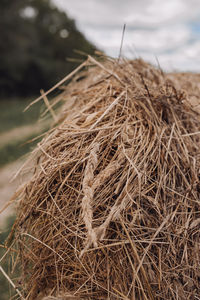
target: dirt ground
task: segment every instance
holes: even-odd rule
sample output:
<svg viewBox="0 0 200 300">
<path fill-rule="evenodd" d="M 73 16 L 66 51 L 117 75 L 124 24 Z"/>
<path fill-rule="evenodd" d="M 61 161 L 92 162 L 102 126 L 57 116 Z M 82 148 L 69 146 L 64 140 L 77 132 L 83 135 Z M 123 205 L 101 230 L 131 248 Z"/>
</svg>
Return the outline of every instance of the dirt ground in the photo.
<svg viewBox="0 0 200 300">
<path fill-rule="evenodd" d="M 41 123 L 39 122 L 33 125 L 28 125 L 15 128 L 5 132 L 5 133 L 0 134 L 0 144 L 1 148 L 2 146 L 7 144 L 11 141 L 17 141 L 20 139 L 24 140 L 28 138 L 32 135 L 39 135 L 43 129 L 44 131 L 44 129 L 49 126 L 49 121 L 48 121 Z"/>
<path fill-rule="evenodd" d="M 5 166 L 0 168 L 0 229 L 5 225 L 5 221 L 7 217 L 15 213 L 14 208 L 15 207 L 14 203 L 10 205 L 2 212 L 1 211 L 3 209 L 19 186 L 24 183 L 27 178 L 27 173 L 25 178 L 23 175 L 17 177 L 13 182 L 12 179 L 21 167 L 25 160 L 20 159 L 16 161 Z M 0 134 L 0 146 L 2 147 L 7 144 L 11 141 L 26 140 L 32 135 L 39 135 L 44 129 L 49 127 L 51 121 L 47 120 L 45 121 L 36 123 L 36 124 L 27 125 L 15 128 Z"/>
<path fill-rule="evenodd" d="M 18 177 L 18 178 L 11 182 L 11 180 L 15 174 L 19 169 L 22 165 L 23 161 L 18 160 L 18 161 L 11 163 L 0 169 L 0 211 L 3 209 L 10 199 L 18 187 L 22 182 L 22 178 Z M 0 214 L 0 228 L 4 227 L 6 218 L 11 215 L 15 214 L 15 207 L 14 203 L 10 205 Z"/>
<path fill-rule="evenodd" d="M 3 209 L 19 186 L 25 182 L 25 178 L 21 175 L 14 180 L 11 180 L 21 167 L 25 160 L 20 159 L 1 168 L 0 167 L 0 228 L 4 227 L 6 218 L 11 215 L 15 213 L 15 207 L 14 203 L 10 205 L 2 212 L 1 211 Z M 2 147 L 11 141 L 18 140 L 24 140 L 33 134 L 39 135 L 42 129 L 48 125 L 48 122 L 42 124 L 40 123 L 32 125 L 28 125 L 16 128 L 15 128 L 0 135 L 0 146 Z"/>
</svg>

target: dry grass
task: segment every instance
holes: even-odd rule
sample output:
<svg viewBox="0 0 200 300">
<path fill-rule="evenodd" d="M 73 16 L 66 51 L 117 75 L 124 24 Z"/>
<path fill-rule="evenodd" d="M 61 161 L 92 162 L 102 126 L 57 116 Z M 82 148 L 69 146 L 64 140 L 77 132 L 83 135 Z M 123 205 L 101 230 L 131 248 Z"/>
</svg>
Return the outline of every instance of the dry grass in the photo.
<svg viewBox="0 0 200 300">
<path fill-rule="evenodd" d="M 31 160 L 35 160 L 35 171 L 33 177 L 16 195 L 19 202 L 18 216 L 15 226 L 15 241 L 18 251 L 18 260 L 21 265 L 21 292 L 25 299 L 41 299 L 47 295 L 46 299 L 175 299 L 199 299 L 200 289 L 200 238 L 199 234 L 200 218 L 199 180 L 200 154 L 200 117 L 198 111 L 189 103 L 195 88 L 187 89 L 187 93 L 176 86 L 183 80 L 177 75 L 167 75 L 141 60 L 119 62 L 108 60 L 102 64 L 90 57 L 82 67 L 96 66 L 77 74 L 74 71 L 72 81 L 64 90 L 60 97 L 65 103 L 57 126 L 47 134 L 33 154 Z"/>
</svg>

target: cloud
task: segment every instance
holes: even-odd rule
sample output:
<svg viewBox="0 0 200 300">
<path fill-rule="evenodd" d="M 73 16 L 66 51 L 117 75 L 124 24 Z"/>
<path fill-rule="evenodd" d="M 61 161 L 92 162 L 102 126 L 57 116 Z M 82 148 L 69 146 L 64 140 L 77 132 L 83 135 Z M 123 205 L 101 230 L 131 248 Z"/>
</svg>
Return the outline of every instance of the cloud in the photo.
<svg viewBox="0 0 200 300">
<path fill-rule="evenodd" d="M 200 6 L 200 1 L 196 0 L 170 0 L 166 1 L 156 0 L 142 0 L 138 1 L 128 0 L 120 1 L 122 0 L 86 0 L 82 1 L 78 0 L 54 0 L 53 2 L 59 7 L 65 10 L 80 23 L 107 25 L 113 24 L 118 25 L 125 22 L 135 25 L 150 26 L 154 26 L 159 24 L 163 24 L 167 22 L 179 22 L 182 20 L 187 21 L 187 19 L 198 18 Z"/>
<path fill-rule="evenodd" d="M 123 0 L 86 0 L 82 1 L 78 0 L 54 0 L 55 4 L 66 11 L 72 17 L 76 20 L 78 28 L 95 44 L 109 55 L 114 56 L 118 56 L 121 40 L 123 23 L 127 24 L 124 41 L 123 53 L 130 56 L 130 52 L 137 53 L 146 59 L 148 57 L 151 61 L 155 60 L 155 55 L 158 56 L 166 69 L 174 68 L 178 68 L 190 70 L 200 70 L 200 48 L 199 44 L 200 32 L 200 26 L 199 22 L 200 12 L 200 0 L 170 0 L 166 1 L 156 0 Z"/>
</svg>

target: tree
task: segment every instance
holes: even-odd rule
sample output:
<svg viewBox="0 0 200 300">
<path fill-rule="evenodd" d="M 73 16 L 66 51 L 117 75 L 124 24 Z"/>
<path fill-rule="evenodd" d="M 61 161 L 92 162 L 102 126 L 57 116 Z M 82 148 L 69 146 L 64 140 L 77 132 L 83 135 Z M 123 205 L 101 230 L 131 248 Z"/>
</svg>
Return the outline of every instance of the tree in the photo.
<svg viewBox="0 0 200 300">
<path fill-rule="evenodd" d="M 48 89 L 60 79 L 75 68 L 77 63 L 68 62 L 65 58 L 81 58 L 78 54 L 74 52 L 75 48 L 89 54 L 94 53 L 95 47 L 85 39 L 82 33 L 77 30 L 75 23 L 72 19 L 68 18 L 66 14 L 60 11 L 51 4 L 50 0 L 20 0 L 14 1 L 0 0 L 0 9 L 1 13 L 0 24 L 1 37 L 0 42 L 0 87 L 1 95 L 18 95 L 25 96 L 35 94 L 39 92 L 40 88 Z"/>
</svg>

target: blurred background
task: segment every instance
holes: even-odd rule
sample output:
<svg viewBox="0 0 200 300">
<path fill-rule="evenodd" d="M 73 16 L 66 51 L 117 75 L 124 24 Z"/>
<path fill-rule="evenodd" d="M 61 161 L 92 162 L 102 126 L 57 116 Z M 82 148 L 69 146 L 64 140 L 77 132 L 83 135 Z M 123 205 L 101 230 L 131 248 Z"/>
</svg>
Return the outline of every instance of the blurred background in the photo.
<svg viewBox="0 0 200 300">
<path fill-rule="evenodd" d="M 67 12 L 69 16 L 75 18 L 78 27 L 91 42 L 111 56 L 118 56 L 119 52 L 123 24 L 126 23 L 126 30 L 124 38 L 123 53 L 126 57 L 134 58 L 139 56 L 155 64 L 157 63 L 155 57 L 158 59 L 162 68 L 169 71 L 191 71 L 200 72 L 200 0 L 139 0 L 86 0 L 82 1 L 78 0 L 53 0 L 56 5 Z"/>
<path fill-rule="evenodd" d="M 123 27 L 126 24 L 123 42 L 122 55 L 132 59 L 140 57 L 156 65 L 159 63 L 162 69 L 170 71 L 200 72 L 200 0 L 194 0 L 97 0 L 19 0 L 15 1 L 1 0 L 0 5 L 0 211 L 23 180 L 19 178 L 10 184 L 10 180 L 15 172 L 19 170 L 25 159 L 24 155 L 31 150 L 38 141 L 26 143 L 45 131 L 49 125 L 48 119 L 43 122 L 36 122 L 44 108 L 40 103 L 31 107 L 27 112 L 23 113 L 24 108 L 39 95 L 41 89 L 47 90 L 75 68 L 86 58 L 87 54 L 94 54 L 95 50 L 99 50 L 110 56 L 115 57 L 119 56 Z M 1 260 L 6 251 L 4 241 L 14 220 L 13 206 L 9 206 L 0 216 L 0 265 L 9 273 L 9 266 L 5 258 Z M 0 271 L 0 300 L 8 299 L 13 292 Z"/>
<path fill-rule="evenodd" d="M 82 51 L 89 54 L 93 53 L 95 48 L 102 50 L 108 55 L 117 57 L 119 53 L 123 25 L 126 24 L 123 46 L 123 55 L 130 58 L 141 57 L 155 64 L 159 61 L 162 68 L 169 71 L 175 70 L 199 72 L 200 64 L 200 0 L 194 0 L 126 0 L 122 1 L 118 0 L 25 0 L 12 1 L 1 0 L 0 5 L 0 29 L 1 33 L 0 46 L 0 96 L 22 96 L 37 95 L 40 88 L 47 89 L 69 72 L 77 65 L 81 55 L 75 51 Z"/>
</svg>

